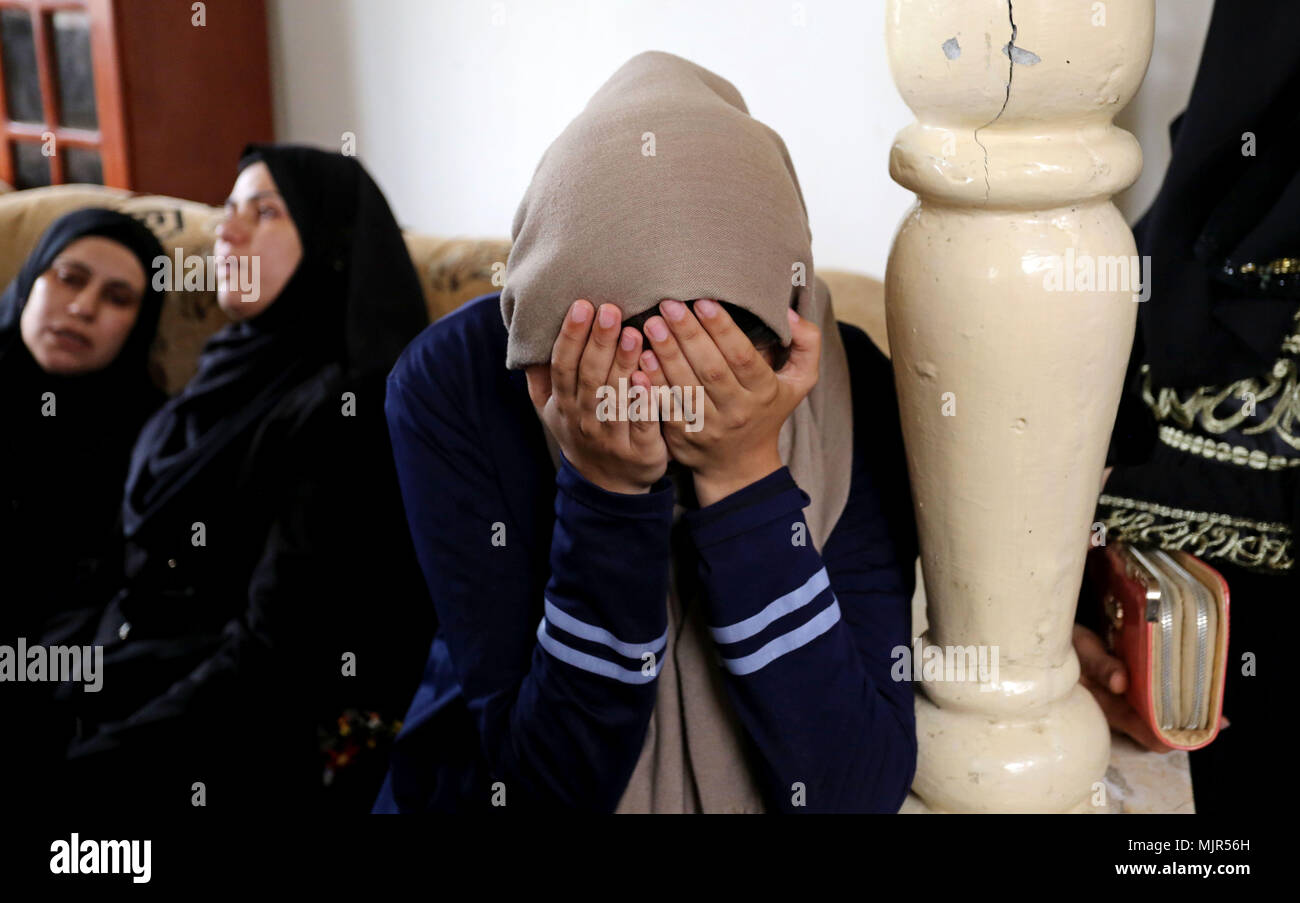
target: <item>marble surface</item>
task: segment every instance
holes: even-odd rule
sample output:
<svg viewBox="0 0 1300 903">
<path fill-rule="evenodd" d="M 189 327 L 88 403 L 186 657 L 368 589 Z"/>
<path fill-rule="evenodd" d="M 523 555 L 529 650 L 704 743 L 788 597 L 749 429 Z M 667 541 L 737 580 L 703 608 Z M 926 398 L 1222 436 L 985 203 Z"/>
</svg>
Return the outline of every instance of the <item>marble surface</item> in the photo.
<svg viewBox="0 0 1300 903">
<path fill-rule="evenodd" d="M 1118 812 L 1125 814 L 1153 814 L 1157 813 L 1194 814 L 1194 807 L 1188 753 L 1184 751 L 1173 751 L 1162 754 L 1145 750 L 1127 736 L 1112 732 L 1111 760 L 1105 776 L 1109 798 L 1119 804 Z"/>
<path fill-rule="evenodd" d="M 1074 811 L 1078 814 L 1195 814 L 1188 758 L 1185 751 L 1173 751 L 1163 754 L 1146 751 L 1126 736 L 1112 732 L 1111 760 L 1105 776 L 1106 791 L 1103 806 L 1093 806 L 1091 800 Z M 900 814 L 936 814 L 922 800 L 910 793 L 901 810 Z"/>
</svg>

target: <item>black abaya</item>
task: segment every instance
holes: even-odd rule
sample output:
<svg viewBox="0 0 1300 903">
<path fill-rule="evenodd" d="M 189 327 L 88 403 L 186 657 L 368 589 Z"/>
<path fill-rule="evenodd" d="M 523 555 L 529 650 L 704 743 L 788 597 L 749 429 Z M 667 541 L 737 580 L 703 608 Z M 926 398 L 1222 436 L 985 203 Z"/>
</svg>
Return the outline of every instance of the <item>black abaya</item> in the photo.
<svg viewBox="0 0 1300 903">
<path fill-rule="evenodd" d="M 281 294 L 259 316 L 227 327 L 205 345 L 194 380 L 148 422 L 134 450 L 123 508 L 126 577 L 107 606 L 60 625 L 47 639 L 91 637 L 105 646 L 104 690 L 91 695 L 69 685 L 59 694 L 66 724 L 76 723 L 63 776 L 75 794 L 93 793 L 102 806 L 115 802 L 152 808 L 190 808 L 199 797 L 210 810 L 367 807 L 385 767 L 376 752 L 358 748 L 355 767 L 325 790 L 320 743 L 348 708 L 377 713 L 381 720 L 399 718 L 418 679 L 432 634 L 432 613 L 406 530 L 383 414 L 385 376 L 403 347 L 427 322 L 423 297 L 402 237 L 382 194 L 355 159 L 306 148 L 258 145 L 241 163 L 266 162 L 302 239 L 303 259 Z"/>
<path fill-rule="evenodd" d="M 1289 606 L 1300 598 L 1296 535 L 1300 528 L 1300 141 L 1300 117 L 1294 100 L 1300 87 L 1300 14 L 1292 0 L 1220 0 L 1215 10 L 1189 106 L 1172 127 L 1173 157 L 1156 201 L 1135 230 L 1141 254 L 1151 256 L 1151 298 L 1142 305 L 1124 399 L 1112 438 L 1110 461 L 1117 465 L 1104 487 L 1097 513 L 1109 540 L 1188 551 L 1222 572 L 1231 596 L 1228 671 L 1223 710 L 1232 725 L 1207 747 L 1190 753 L 1197 812 L 1243 812 L 1267 806 L 1274 793 L 1272 769 L 1258 766 L 1272 717 L 1283 710 L 1288 674 L 1268 638 L 1288 628 Z"/>
<path fill-rule="evenodd" d="M 0 422 L 5 426 L 0 451 L 0 643 L 12 645 L 19 636 L 32 637 L 39 624 L 62 610 L 79 606 L 95 595 L 110 534 L 117 520 L 130 449 L 145 418 L 166 399 L 149 377 L 149 352 L 157 327 L 163 297 L 149 285 L 154 260 L 164 253 L 150 230 L 130 217 L 110 210 L 91 208 L 71 212 L 51 224 L 0 299 Z M 114 361 L 99 371 L 73 376 L 46 373 L 32 356 L 20 334 L 20 319 L 36 281 L 70 243 L 93 235 L 120 243 L 138 259 L 145 276 L 145 289 L 132 331 Z"/>
</svg>

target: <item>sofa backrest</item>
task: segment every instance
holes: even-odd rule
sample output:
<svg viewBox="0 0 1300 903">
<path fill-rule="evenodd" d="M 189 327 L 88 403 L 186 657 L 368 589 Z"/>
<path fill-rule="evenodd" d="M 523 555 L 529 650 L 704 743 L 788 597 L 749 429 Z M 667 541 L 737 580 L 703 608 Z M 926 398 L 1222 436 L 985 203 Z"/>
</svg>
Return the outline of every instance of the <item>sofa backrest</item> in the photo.
<svg viewBox="0 0 1300 903">
<path fill-rule="evenodd" d="M 46 227 L 56 218 L 74 209 L 95 206 L 117 209 L 141 219 L 153 229 L 168 256 L 203 257 L 206 284 L 206 259 L 212 252 L 220 209 L 196 202 L 161 196 L 136 196 L 121 190 L 89 185 L 62 185 L 0 194 L 0 287 L 8 285 Z M 431 320 L 435 320 L 472 298 L 499 290 L 511 243 L 505 238 L 443 238 L 407 231 L 404 236 L 423 289 Z M 171 292 L 165 301 L 153 358 L 155 381 L 168 392 L 175 393 L 193 376 L 202 344 L 227 321 L 217 305 L 213 291 Z M 886 352 L 882 286 L 878 281 L 857 274 L 830 270 L 818 272 L 829 284 L 837 317 L 863 327 Z"/>
</svg>

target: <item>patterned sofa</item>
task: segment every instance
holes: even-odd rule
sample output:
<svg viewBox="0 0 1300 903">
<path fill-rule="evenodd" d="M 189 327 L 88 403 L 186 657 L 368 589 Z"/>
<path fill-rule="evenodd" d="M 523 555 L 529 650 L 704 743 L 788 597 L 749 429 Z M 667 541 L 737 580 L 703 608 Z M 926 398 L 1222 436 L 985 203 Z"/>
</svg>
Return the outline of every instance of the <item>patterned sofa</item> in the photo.
<svg viewBox="0 0 1300 903">
<path fill-rule="evenodd" d="M 143 219 L 153 229 L 167 253 L 205 257 L 211 253 L 220 209 L 199 203 L 161 196 L 138 196 L 121 190 L 89 185 L 66 185 L 11 192 L 0 182 L 0 288 L 9 283 L 47 225 L 63 213 L 88 205 L 119 209 Z M 423 287 L 431 319 L 437 319 L 473 297 L 499 290 L 492 284 L 493 264 L 506 261 L 510 245 L 506 238 L 444 238 L 407 231 L 405 238 Z M 167 392 L 175 392 L 193 375 L 199 351 L 206 339 L 226 322 L 211 291 L 174 292 L 166 301 L 153 357 L 155 379 Z M 887 353 L 882 283 L 869 277 L 845 271 L 818 270 L 830 287 L 837 318 L 858 325 Z"/>
</svg>

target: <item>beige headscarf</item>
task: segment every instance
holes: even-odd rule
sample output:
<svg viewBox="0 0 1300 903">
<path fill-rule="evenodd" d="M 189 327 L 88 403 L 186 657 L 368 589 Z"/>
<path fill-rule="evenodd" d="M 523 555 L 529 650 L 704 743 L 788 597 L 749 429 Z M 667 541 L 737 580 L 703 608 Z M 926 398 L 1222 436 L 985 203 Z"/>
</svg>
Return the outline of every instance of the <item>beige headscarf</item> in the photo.
<svg viewBox="0 0 1300 903">
<path fill-rule="evenodd" d="M 664 52 L 645 52 L 621 66 L 545 153 L 515 216 L 501 310 L 509 335 L 506 367 L 513 369 L 546 362 L 572 300 L 617 304 L 626 319 L 657 305 L 661 299 L 712 298 L 731 302 L 756 314 L 788 344 L 791 330 L 785 313 L 794 295 L 800 315 L 816 324 L 823 334 L 819 382 L 782 426 L 779 451 L 797 483 L 813 499 L 804 514 L 815 546 L 820 550 L 845 506 L 850 483 L 853 429 L 848 366 L 825 283 L 814 275 L 807 212 L 785 144 L 774 131 L 749 116 L 743 99 L 731 83 L 691 62 Z M 618 808 L 620 812 L 762 812 L 761 796 L 743 749 L 743 730 L 731 706 L 704 617 L 704 600 L 692 600 L 683 613 L 674 561 L 668 604 L 668 643 L 657 685 L 656 705 L 642 754 Z M 559 448 L 543 427 L 556 466 Z"/>
</svg>

